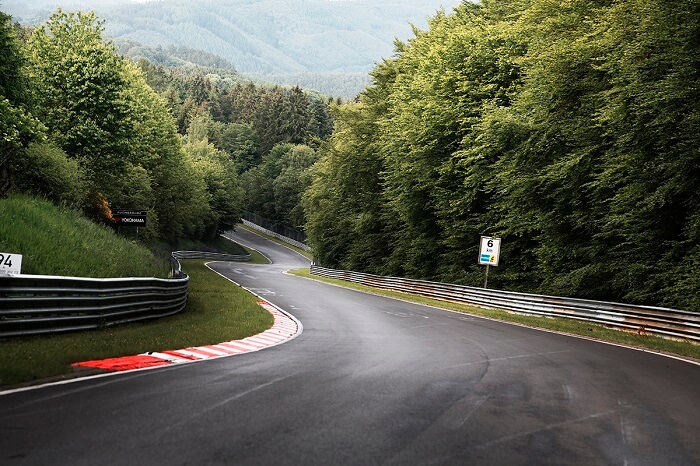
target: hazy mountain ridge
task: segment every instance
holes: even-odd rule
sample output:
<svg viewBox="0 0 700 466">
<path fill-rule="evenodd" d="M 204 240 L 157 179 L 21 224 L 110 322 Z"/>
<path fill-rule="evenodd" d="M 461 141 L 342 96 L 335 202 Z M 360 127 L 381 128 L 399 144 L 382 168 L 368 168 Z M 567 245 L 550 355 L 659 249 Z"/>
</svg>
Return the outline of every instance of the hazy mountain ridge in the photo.
<svg viewBox="0 0 700 466">
<path fill-rule="evenodd" d="M 449 10 L 461 2 L 457 0 L 420 1 L 412 0 L 402 2 L 358 0 L 351 1 L 309 0 L 207 0 L 195 2 L 180 0 L 167 0 L 139 3 L 128 0 L 106 0 L 59 1 L 39 0 L 28 1 L 9 0 L 0 7 L 24 24 L 40 23 L 59 5 L 66 9 L 95 9 L 100 17 L 105 19 L 106 34 L 116 40 L 129 40 L 152 46 L 183 46 L 202 50 L 222 57 L 242 73 L 367 72 L 380 60 L 391 55 L 395 38 L 406 39 L 412 36 L 410 22 L 425 28 L 426 17 L 434 15 L 442 4 Z"/>
</svg>

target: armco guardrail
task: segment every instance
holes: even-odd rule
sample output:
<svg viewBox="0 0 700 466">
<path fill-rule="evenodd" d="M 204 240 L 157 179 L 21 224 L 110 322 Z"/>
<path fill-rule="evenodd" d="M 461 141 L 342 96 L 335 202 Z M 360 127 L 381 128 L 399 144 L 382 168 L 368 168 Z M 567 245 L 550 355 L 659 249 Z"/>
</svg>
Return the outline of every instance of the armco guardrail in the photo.
<svg viewBox="0 0 700 466">
<path fill-rule="evenodd" d="M 383 289 L 408 293 L 443 300 L 540 316 L 560 317 L 592 322 L 619 329 L 671 338 L 700 341 L 700 314 L 665 308 L 557 297 L 485 289 L 444 283 L 380 276 L 355 272 L 329 269 L 313 265 L 310 272 L 315 275 L 345 280 Z"/>
<path fill-rule="evenodd" d="M 169 279 L 143 278 L 125 278 L 101 279 L 28 275 L 0 278 L 0 337 L 42 334 L 91 329 L 171 315 L 180 312 L 186 306 L 189 277 Z"/>
<path fill-rule="evenodd" d="M 278 239 L 289 244 L 308 252 L 312 250 L 309 246 L 305 244 L 282 235 L 262 227 L 258 225 L 247 220 L 243 219 L 242 222 L 245 225 L 256 230 Z"/>
<path fill-rule="evenodd" d="M 13 277 L 0 277 L 0 337 L 43 334 L 92 329 L 172 315 L 182 311 L 186 305 L 189 279 L 181 270 L 178 260 L 199 258 L 228 261 L 250 261 L 250 255 L 232 255 L 195 251 L 178 251 L 172 253 L 173 279 L 141 278 L 117 278 L 105 279 L 25 275 Z"/>
<path fill-rule="evenodd" d="M 191 251 L 177 251 L 172 253 L 173 257 L 178 260 L 191 259 L 207 259 L 223 261 L 242 262 L 248 261 L 252 258 L 250 254 L 244 255 L 233 255 L 209 252 Z"/>
</svg>

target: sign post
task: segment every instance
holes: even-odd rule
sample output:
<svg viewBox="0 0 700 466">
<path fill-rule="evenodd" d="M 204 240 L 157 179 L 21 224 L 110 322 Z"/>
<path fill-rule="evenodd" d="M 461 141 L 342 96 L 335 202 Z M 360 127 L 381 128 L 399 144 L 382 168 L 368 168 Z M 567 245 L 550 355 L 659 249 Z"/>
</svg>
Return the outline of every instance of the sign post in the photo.
<svg viewBox="0 0 700 466">
<path fill-rule="evenodd" d="M 20 275 L 21 273 L 22 255 L 9 253 L 0 252 L 0 276 L 9 276 Z"/>
<path fill-rule="evenodd" d="M 480 241 L 479 258 L 478 263 L 481 265 L 486 265 L 484 288 L 488 288 L 488 275 L 490 266 L 499 266 L 501 238 L 482 236 Z"/>
</svg>

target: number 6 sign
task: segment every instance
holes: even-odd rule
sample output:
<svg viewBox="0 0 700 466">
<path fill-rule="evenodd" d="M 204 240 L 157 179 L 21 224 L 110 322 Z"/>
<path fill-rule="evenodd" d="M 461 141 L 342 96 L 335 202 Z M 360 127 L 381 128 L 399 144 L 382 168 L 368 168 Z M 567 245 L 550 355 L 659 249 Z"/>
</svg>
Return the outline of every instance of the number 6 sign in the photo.
<svg viewBox="0 0 700 466">
<path fill-rule="evenodd" d="M 501 238 L 497 238 L 482 236 L 481 239 L 479 255 L 479 264 L 482 265 L 498 266 L 499 264 Z"/>
</svg>

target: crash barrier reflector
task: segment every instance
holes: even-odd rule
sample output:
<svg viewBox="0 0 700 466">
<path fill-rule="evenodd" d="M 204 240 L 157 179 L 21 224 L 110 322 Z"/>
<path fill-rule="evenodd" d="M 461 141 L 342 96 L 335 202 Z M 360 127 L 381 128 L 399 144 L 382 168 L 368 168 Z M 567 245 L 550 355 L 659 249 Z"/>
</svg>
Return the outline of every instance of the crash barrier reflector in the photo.
<svg viewBox="0 0 700 466">
<path fill-rule="evenodd" d="M 372 287 L 418 295 L 430 298 L 488 308 L 496 308 L 529 315 L 566 318 L 596 323 L 621 330 L 632 331 L 642 334 L 650 334 L 662 337 L 695 341 L 700 343 L 700 314 L 691 312 L 658 307 L 633 305 L 572 298 L 566 298 L 487 289 L 435 282 L 374 275 L 356 272 L 330 269 L 312 265 L 310 274 L 349 281 Z"/>
</svg>

